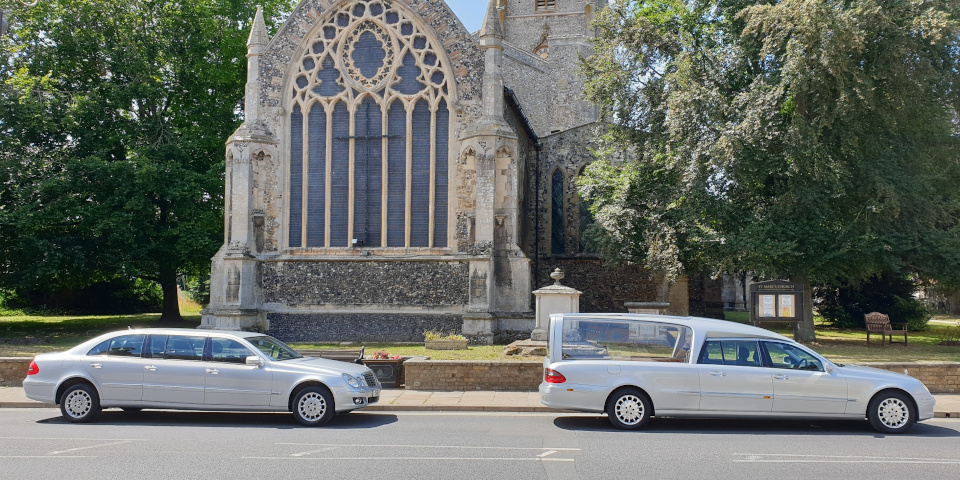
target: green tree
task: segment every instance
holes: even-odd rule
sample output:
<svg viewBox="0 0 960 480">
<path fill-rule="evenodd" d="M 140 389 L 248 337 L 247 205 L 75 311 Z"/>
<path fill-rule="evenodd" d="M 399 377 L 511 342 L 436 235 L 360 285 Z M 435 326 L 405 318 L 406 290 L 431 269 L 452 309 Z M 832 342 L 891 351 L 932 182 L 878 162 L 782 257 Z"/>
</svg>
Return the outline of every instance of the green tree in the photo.
<svg viewBox="0 0 960 480">
<path fill-rule="evenodd" d="M 960 2 L 949 0 L 912 1 L 908 0 L 654 1 L 615 1 L 597 16 L 595 54 L 582 62 L 588 97 L 600 105 L 611 125 L 600 160 L 590 167 L 579 188 L 592 203 L 607 254 L 679 273 L 704 268 L 720 271 L 750 270 L 762 276 L 788 278 L 806 285 L 805 322 L 795 331 L 798 340 L 813 341 L 811 284 L 855 284 L 879 275 L 915 273 L 956 282 L 959 263 L 956 252 L 960 203 L 956 187 L 960 149 L 957 121 L 960 108 Z M 623 149 L 630 153 L 626 161 L 602 160 Z"/>
<path fill-rule="evenodd" d="M 78 287 L 119 276 L 158 281 L 164 294 L 162 321 L 180 320 L 175 283 L 179 272 L 203 272 L 222 240 L 223 178 L 223 142 L 239 124 L 246 65 L 246 40 L 256 6 L 245 0 L 196 0 L 188 2 L 165 0 L 48 0 L 31 7 L 17 6 L 7 14 L 10 30 L 0 45 L 0 111 L 0 286 L 16 289 Z M 264 5 L 268 17 L 289 8 L 290 1 L 271 1 Z"/>
</svg>

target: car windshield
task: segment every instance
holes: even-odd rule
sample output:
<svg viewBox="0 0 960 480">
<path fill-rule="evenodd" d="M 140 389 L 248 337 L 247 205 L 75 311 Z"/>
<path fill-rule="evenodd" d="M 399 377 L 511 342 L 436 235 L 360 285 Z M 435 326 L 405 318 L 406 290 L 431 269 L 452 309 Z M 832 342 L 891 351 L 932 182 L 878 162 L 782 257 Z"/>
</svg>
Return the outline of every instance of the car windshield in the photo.
<svg viewBox="0 0 960 480">
<path fill-rule="evenodd" d="M 246 339 L 255 347 L 275 361 L 279 361 L 302 358 L 300 354 L 282 342 L 270 336 L 259 336 L 255 337 L 250 337 Z"/>
</svg>

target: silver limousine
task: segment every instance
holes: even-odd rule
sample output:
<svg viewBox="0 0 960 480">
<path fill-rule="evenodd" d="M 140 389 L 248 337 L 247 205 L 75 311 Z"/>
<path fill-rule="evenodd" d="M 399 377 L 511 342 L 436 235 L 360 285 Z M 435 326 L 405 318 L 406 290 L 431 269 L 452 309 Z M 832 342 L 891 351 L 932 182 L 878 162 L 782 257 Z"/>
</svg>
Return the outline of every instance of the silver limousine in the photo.
<svg viewBox="0 0 960 480">
<path fill-rule="evenodd" d="M 64 352 L 38 355 L 31 364 L 23 385 L 27 398 L 59 405 L 64 418 L 72 422 L 85 422 L 94 418 L 103 408 L 114 407 L 135 411 L 145 408 L 203 410 L 290 411 L 299 423 L 309 426 L 324 425 L 336 413 L 346 412 L 378 402 L 382 386 L 372 371 L 365 366 L 332 360 L 304 357 L 280 341 L 260 333 L 182 329 L 137 329 L 104 334 Z"/>
<path fill-rule="evenodd" d="M 903 433 L 917 421 L 932 418 L 935 401 L 926 387 L 914 377 L 878 369 L 833 363 L 804 346 L 771 331 L 726 321 L 689 317 L 617 314 L 556 314 L 551 316 L 547 357 L 544 361 L 544 378 L 539 389 L 542 403 L 549 407 L 599 413 L 606 412 L 613 426 L 629 430 L 641 427 L 652 417 L 698 416 L 703 417 L 742 416 L 800 418 L 866 419 L 880 433 Z"/>
</svg>

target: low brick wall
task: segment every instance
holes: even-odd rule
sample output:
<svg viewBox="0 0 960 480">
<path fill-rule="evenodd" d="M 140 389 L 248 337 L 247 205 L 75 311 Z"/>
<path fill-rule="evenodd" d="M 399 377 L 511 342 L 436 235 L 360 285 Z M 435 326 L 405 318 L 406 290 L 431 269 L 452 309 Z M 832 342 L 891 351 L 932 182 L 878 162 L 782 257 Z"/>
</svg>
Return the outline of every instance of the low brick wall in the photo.
<svg viewBox="0 0 960 480">
<path fill-rule="evenodd" d="M 26 375 L 29 365 L 33 357 L 0 357 L 0 386 L 20 386 Z"/>
<path fill-rule="evenodd" d="M 477 361 L 427 360 L 409 360 L 404 363 L 404 373 L 406 388 L 416 390 L 445 391 L 463 391 L 482 390 L 505 391 L 536 391 L 542 379 L 543 361 L 521 361 L 511 362 Z"/>
<path fill-rule="evenodd" d="M 922 381 L 932 393 L 945 394 L 960 394 L 960 362 L 941 362 L 939 363 L 860 363 L 859 365 L 902 373 L 906 370 L 909 375 Z"/>
</svg>

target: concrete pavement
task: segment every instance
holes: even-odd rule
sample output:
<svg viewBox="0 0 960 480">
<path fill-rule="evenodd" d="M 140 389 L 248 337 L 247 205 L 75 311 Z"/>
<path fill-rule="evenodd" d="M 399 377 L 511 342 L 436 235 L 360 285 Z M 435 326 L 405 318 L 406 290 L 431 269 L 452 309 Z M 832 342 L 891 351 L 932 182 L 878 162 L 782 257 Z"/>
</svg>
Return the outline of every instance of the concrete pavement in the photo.
<svg viewBox="0 0 960 480">
<path fill-rule="evenodd" d="M 442 392 L 400 389 L 384 389 L 379 403 L 365 408 L 366 411 L 476 411 L 499 412 L 554 412 L 559 411 L 541 405 L 538 392 L 455 391 L 451 392 Z M 34 401 L 27 399 L 22 387 L 0 387 L 0 408 L 55 408 L 55 406 Z M 960 418 L 960 394 L 936 394 L 935 418 Z"/>
</svg>

